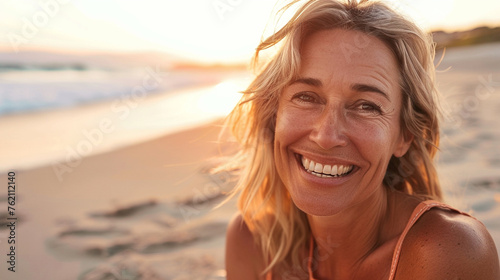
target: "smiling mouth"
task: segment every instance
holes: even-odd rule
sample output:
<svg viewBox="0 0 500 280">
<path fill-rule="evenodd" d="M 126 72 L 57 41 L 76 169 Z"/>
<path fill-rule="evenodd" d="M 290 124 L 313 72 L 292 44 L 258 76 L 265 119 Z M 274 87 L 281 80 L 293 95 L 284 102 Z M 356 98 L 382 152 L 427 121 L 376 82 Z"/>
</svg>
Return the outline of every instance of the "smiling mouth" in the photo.
<svg viewBox="0 0 500 280">
<path fill-rule="evenodd" d="M 300 157 L 301 159 L 302 165 L 307 172 L 318 177 L 325 178 L 330 178 L 343 177 L 348 175 L 354 170 L 354 165 L 339 165 L 341 164 L 335 165 L 323 164 L 315 162 L 312 160 L 308 159 L 301 155 Z"/>
</svg>

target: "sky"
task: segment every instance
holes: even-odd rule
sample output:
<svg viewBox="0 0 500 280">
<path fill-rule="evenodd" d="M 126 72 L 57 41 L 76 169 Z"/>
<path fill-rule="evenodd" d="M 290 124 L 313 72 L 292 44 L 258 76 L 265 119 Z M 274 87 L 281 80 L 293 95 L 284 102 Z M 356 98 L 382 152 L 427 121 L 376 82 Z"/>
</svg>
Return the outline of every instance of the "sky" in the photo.
<svg viewBox="0 0 500 280">
<path fill-rule="evenodd" d="M 221 63 L 248 60 L 263 35 L 273 30 L 275 20 L 273 16 L 286 0 L 264 0 L 93 0 L 0 0 L 0 50 L 6 52 L 19 52 L 31 50 L 78 51 L 93 52 L 127 52 L 160 51 L 171 53 L 184 58 L 211 63 L 217 62 Z M 443 29 L 448 30 L 461 30 L 481 25 L 500 25 L 500 0 L 384 0 L 427 30 Z"/>
</svg>

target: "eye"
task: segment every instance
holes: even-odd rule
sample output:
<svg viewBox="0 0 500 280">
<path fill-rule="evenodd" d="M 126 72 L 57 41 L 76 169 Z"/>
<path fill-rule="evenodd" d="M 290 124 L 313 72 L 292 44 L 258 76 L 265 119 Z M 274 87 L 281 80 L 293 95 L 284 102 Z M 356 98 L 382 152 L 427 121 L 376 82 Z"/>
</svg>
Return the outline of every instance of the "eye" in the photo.
<svg viewBox="0 0 500 280">
<path fill-rule="evenodd" d="M 363 112 L 374 114 L 382 114 L 382 111 L 381 106 L 374 103 L 365 101 L 366 102 L 363 102 L 357 106 L 358 110 L 362 111 Z"/>
<path fill-rule="evenodd" d="M 300 92 L 293 95 L 292 100 L 296 100 L 300 102 L 311 103 L 317 103 L 318 100 L 316 98 L 312 93 L 304 92 Z"/>
</svg>

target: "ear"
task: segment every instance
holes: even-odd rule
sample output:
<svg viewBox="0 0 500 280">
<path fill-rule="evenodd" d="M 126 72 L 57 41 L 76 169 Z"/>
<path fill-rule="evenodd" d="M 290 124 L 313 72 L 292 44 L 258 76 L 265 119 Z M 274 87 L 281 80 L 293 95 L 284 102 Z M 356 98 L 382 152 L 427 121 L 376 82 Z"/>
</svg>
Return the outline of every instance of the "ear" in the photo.
<svg viewBox="0 0 500 280">
<path fill-rule="evenodd" d="M 401 132 L 393 154 L 394 156 L 399 158 L 405 155 L 414 139 L 414 135 L 410 133 L 407 129 L 403 129 Z"/>
</svg>

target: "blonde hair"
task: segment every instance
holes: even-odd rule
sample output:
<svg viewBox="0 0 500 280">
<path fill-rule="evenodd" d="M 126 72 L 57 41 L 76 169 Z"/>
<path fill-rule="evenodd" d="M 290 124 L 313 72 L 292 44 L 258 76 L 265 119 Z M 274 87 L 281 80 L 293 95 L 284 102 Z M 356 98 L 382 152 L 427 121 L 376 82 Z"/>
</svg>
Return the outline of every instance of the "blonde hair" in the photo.
<svg viewBox="0 0 500 280">
<path fill-rule="evenodd" d="M 241 168 L 241 175 L 233 193 L 240 192 L 238 206 L 246 223 L 252 232 L 255 240 L 259 243 L 267 266 L 264 273 L 274 268 L 285 270 L 304 266 L 298 256 L 307 245 L 310 232 L 306 215 L 294 205 L 276 170 L 273 155 L 274 127 L 280 93 L 297 74 L 300 67 L 300 45 L 304 37 L 316 31 L 337 28 L 360 31 L 373 36 L 384 42 L 394 54 L 399 64 L 402 99 L 401 125 L 403 130 L 414 137 L 408 152 L 401 158 L 393 157 L 390 161 L 383 184 L 390 188 L 426 199 L 434 199 L 441 200 L 441 191 L 433 160 L 439 143 L 438 108 L 437 92 L 434 82 L 434 46 L 429 36 L 412 23 L 382 3 L 376 2 L 350 0 L 343 2 L 332 0 L 311 0 L 304 3 L 287 24 L 274 34 L 260 43 L 254 57 L 254 65 L 258 65 L 259 52 L 280 44 L 278 51 L 263 67 L 244 93 L 241 100 L 228 117 L 227 124 L 236 138 L 242 145 L 242 149 L 236 158 Z M 295 1 L 285 7 L 286 9 L 300 1 Z"/>
</svg>

